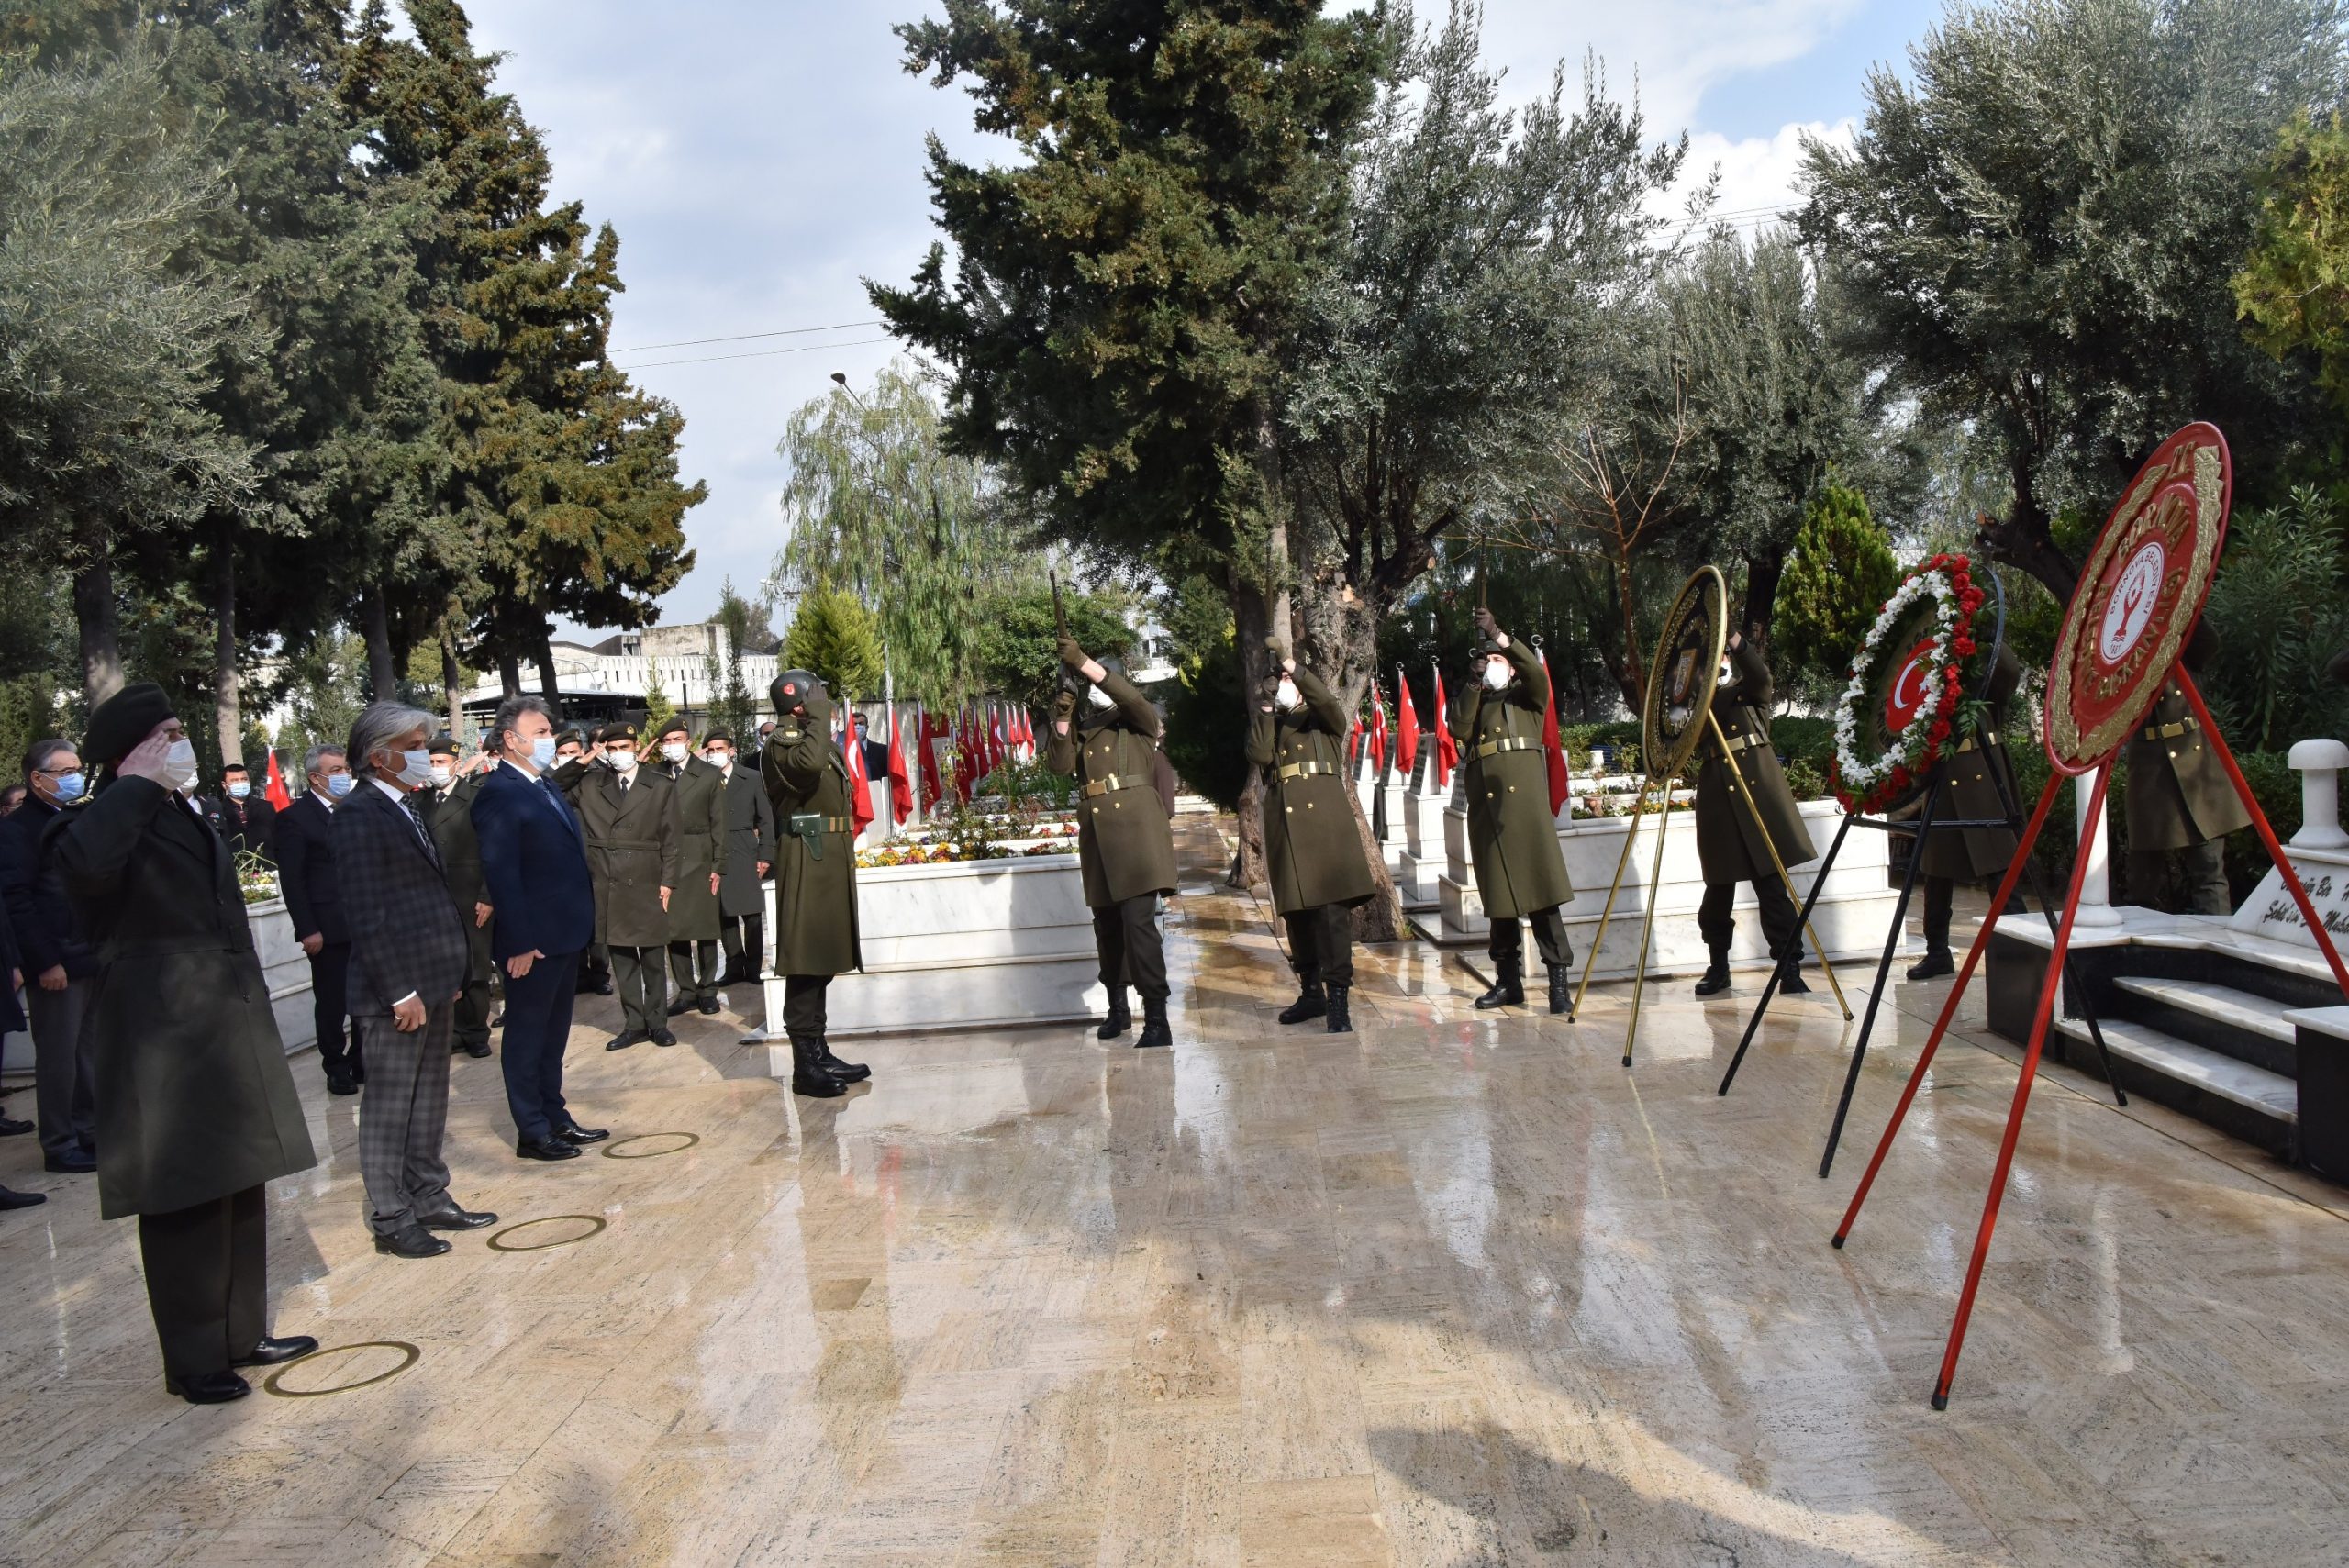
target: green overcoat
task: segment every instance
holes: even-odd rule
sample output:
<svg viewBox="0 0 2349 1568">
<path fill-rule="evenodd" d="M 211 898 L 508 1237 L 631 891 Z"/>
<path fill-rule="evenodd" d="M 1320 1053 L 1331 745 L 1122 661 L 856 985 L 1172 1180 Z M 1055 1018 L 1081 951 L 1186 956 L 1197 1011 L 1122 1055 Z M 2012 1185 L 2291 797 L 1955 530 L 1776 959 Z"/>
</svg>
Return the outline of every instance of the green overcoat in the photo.
<svg viewBox="0 0 2349 1568">
<path fill-rule="evenodd" d="M 2223 837 L 2250 825 L 2250 817 L 2180 689 L 2174 682 L 2123 748 L 2126 769 L 2125 809 L 2130 851 L 2175 851 Z"/>
<path fill-rule="evenodd" d="M 1710 710 L 1733 754 L 1725 762 L 1709 729 L 1700 748 L 1706 762 L 1698 777 L 1694 811 L 1703 880 L 1709 884 L 1730 884 L 1776 876 L 1768 849 L 1773 845 L 1788 871 L 1819 856 L 1772 745 L 1765 715 L 1774 701 L 1774 687 L 1766 662 L 1751 640 L 1728 653 L 1731 678 L 1718 685 Z M 1727 773 L 1731 764 L 1742 773 L 1762 822 L 1758 823 Z"/>
<path fill-rule="evenodd" d="M 272 1008 L 268 985 L 253 946 L 245 904 L 225 843 L 184 802 L 149 779 L 112 777 L 87 805 L 60 817 L 46 844 L 56 857 L 66 893 L 99 964 L 83 1027 L 94 1049 L 100 1215 L 106 1218 L 188 1208 L 313 1166 L 317 1162 Z"/>
<path fill-rule="evenodd" d="M 1375 888 L 1358 830 L 1343 748 L 1349 726 L 1342 707 L 1319 677 L 1300 666 L 1292 676 L 1303 702 L 1295 710 L 1265 712 L 1261 705 L 1252 713 L 1247 751 L 1251 763 L 1267 770 L 1264 817 L 1268 874 L 1276 913 L 1286 915 L 1330 905 L 1356 906 L 1371 898 Z"/>
<path fill-rule="evenodd" d="M 674 902 L 680 861 L 673 782 L 658 770 L 638 765 L 625 789 L 617 771 L 598 763 L 580 784 L 572 799 L 581 819 L 595 896 L 596 941 L 608 947 L 664 948 L 669 940 L 669 916 L 661 904 L 660 888 L 670 887 Z"/>
<path fill-rule="evenodd" d="M 774 812 L 775 830 L 775 973 L 784 975 L 827 976 L 863 969 L 857 902 L 852 787 L 845 760 L 830 734 L 831 704 L 811 698 L 806 718 L 785 714 L 761 754 L 762 775 Z"/>
<path fill-rule="evenodd" d="M 1476 680 L 1466 684 L 1449 714 L 1463 772 L 1469 845 L 1482 903 L 1488 917 L 1513 919 L 1566 903 L 1574 896 L 1549 802 L 1549 779 L 1542 733 L 1550 696 L 1549 677 L 1529 644 L 1512 638 L 1503 654 L 1519 678 L 1498 693 Z"/>
<path fill-rule="evenodd" d="M 1082 702 L 1066 736 L 1055 727 L 1046 752 L 1046 765 L 1054 772 L 1079 779 L 1079 851 L 1086 901 L 1089 908 L 1105 908 L 1145 894 L 1172 892 L 1177 883 L 1168 813 L 1155 785 L 1159 721 L 1153 707 L 1125 677 L 1112 673 L 1097 684 L 1115 705 L 1107 710 Z"/>
<path fill-rule="evenodd" d="M 1985 820 L 2006 817 L 2020 796 L 2002 739 L 2011 703 L 2023 672 L 2010 649 L 2001 643 L 1986 695 L 1991 710 L 1990 732 L 1948 757 L 1933 809 L 1937 820 Z M 2019 842 L 2013 832 L 2002 828 L 1923 834 L 1918 851 L 1920 873 L 1952 880 L 1970 880 L 2005 873 Z"/>
<path fill-rule="evenodd" d="M 486 977 L 492 965 L 490 926 L 475 922 L 475 906 L 489 901 L 481 864 L 479 844 L 471 818 L 471 805 L 489 770 L 485 765 L 458 779 L 426 807 L 427 825 L 441 858 L 445 877 L 468 940 L 469 973 Z"/>
<path fill-rule="evenodd" d="M 719 939 L 722 922 L 720 896 L 710 885 L 711 873 L 723 872 L 726 856 L 726 772 L 699 757 L 689 756 L 684 763 L 654 770 L 673 781 L 678 851 L 676 874 L 669 912 L 669 941 L 708 941 Z"/>
</svg>

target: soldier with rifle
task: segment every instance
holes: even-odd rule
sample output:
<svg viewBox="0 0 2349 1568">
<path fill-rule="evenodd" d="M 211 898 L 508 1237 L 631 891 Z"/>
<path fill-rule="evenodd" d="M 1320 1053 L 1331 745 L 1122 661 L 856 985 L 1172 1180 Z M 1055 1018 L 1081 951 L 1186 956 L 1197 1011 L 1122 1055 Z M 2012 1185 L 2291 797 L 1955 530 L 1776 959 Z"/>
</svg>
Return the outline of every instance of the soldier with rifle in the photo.
<svg viewBox="0 0 2349 1568">
<path fill-rule="evenodd" d="M 845 759 L 830 730 L 836 706 L 818 677 L 806 670 L 787 670 L 769 688 L 779 724 L 761 754 L 762 779 L 772 804 L 776 837 L 774 873 L 776 898 L 775 972 L 785 979 L 783 1019 L 793 1052 L 793 1093 L 808 1097 L 839 1097 L 848 1084 L 869 1078 L 869 1067 L 840 1060 L 829 1048 L 826 991 L 833 975 L 863 969 L 855 880 L 855 830 L 852 781 Z"/>
<path fill-rule="evenodd" d="M 1698 997 L 1715 995 L 1730 985 L 1729 955 L 1734 934 L 1733 902 L 1738 883 L 1753 884 L 1770 952 L 1787 962 L 1779 990 L 1791 995 L 1809 992 L 1799 973 L 1800 917 L 1778 873 L 1818 857 L 1770 739 L 1765 716 L 1774 700 L 1773 679 L 1758 641 L 1762 628 L 1756 624 L 1743 636 L 1731 634 L 1711 706 L 1720 739 L 1707 735 L 1694 806 L 1698 852 L 1705 888 L 1698 912 L 1698 927 L 1709 951 L 1709 965 L 1694 988 Z M 1742 793 L 1728 773 L 1733 767 L 1744 779 Z"/>
<path fill-rule="evenodd" d="M 1362 842 L 1343 758 L 1349 720 L 1341 704 L 1319 677 L 1274 647 L 1275 669 L 1266 675 L 1250 725 L 1247 752 L 1250 763 L 1265 771 L 1264 821 L 1268 875 L 1276 911 L 1284 919 L 1300 995 L 1277 1016 L 1284 1026 L 1326 1017 L 1328 1033 L 1351 1031 L 1349 999 L 1353 980 L 1353 910 L 1374 896 L 1375 885 Z"/>
</svg>

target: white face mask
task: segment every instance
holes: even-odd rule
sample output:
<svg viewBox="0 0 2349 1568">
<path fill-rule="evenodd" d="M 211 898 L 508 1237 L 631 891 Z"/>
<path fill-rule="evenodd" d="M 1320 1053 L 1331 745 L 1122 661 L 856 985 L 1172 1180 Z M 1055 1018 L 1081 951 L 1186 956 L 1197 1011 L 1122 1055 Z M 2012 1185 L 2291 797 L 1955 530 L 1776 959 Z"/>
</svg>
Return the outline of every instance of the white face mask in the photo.
<svg viewBox="0 0 2349 1568">
<path fill-rule="evenodd" d="M 1509 684 L 1512 674 L 1510 667 L 1504 662 L 1487 661 L 1484 676 L 1484 684 L 1487 689 L 1497 692 L 1503 689 Z"/>
<path fill-rule="evenodd" d="M 1301 702 L 1301 695 L 1295 683 L 1285 677 L 1279 683 L 1275 699 L 1278 706 L 1286 710 L 1297 708 Z"/>
<path fill-rule="evenodd" d="M 712 765 L 724 769 L 730 768 L 732 758 L 730 753 L 723 751 L 713 751 L 705 754 L 705 761 Z"/>
<path fill-rule="evenodd" d="M 184 791 L 195 778 L 197 771 L 196 754 L 192 742 L 183 736 L 172 743 L 164 760 L 165 774 L 160 781 L 169 790 L 174 793 Z"/>
<path fill-rule="evenodd" d="M 420 750 L 401 751 L 402 765 L 397 781 L 413 788 L 419 788 L 432 780 L 433 770 L 429 752 Z"/>
<path fill-rule="evenodd" d="M 442 764 L 436 764 L 429 769 L 429 781 L 434 788 L 447 788 L 453 779 L 453 769 L 450 766 Z"/>
<path fill-rule="evenodd" d="M 606 760 L 615 772 L 625 773 L 634 772 L 638 765 L 638 759 L 633 751 L 612 751 L 607 753 Z"/>
<path fill-rule="evenodd" d="M 554 763 L 557 754 L 557 740 L 550 734 L 534 738 L 530 743 L 530 765 L 534 770 L 544 771 Z"/>
<path fill-rule="evenodd" d="M 685 743 L 681 741 L 671 741 L 663 744 L 662 750 L 664 759 L 674 764 L 685 762 L 687 756 L 688 749 Z"/>
<path fill-rule="evenodd" d="M 232 798 L 242 800 L 250 795 L 251 786 L 249 782 L 241 781 L 229 784 L 227 787 L 227 794 Z"/>
<path fill-rule="evenodd" d="M 1094 708 L 1105 710 L 1112 708 L 1116 706 L 1114 700 L 1098 686 L 1088 686 L 1087 695 L 1088 701 Z"/>
</svg>

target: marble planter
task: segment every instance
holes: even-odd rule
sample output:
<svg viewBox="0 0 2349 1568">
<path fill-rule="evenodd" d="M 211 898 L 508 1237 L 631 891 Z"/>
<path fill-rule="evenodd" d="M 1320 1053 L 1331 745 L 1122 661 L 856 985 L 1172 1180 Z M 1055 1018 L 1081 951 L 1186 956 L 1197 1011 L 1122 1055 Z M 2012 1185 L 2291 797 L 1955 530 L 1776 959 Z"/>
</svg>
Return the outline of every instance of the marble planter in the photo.
<svg viewBox="0 0 2349 1568">
<path fill-rule="evenodd" d="M 839 1038 L 1079 1021 L 1097 1017 L 1107 1007 L 1076 854 L 1069 853 L 1003 860 L 859 869 L 857 879 L 863 972 L 836 977 L 828 993 L 829 1033 Z M 765 981 L 767 1017 L 779 1027 L 784 1006 L 783 979 L 772 975 Z M 767 930 L 776 931 L 774 887 L 769 884 Z"/>
<path fill-rule="evenodd" d="M 1694 918 L 1704 891 L 1692 814 L 1677 807 L 1671 816 L 1660 881 L 1650 886 L 1655 862 L 1655 817 L 1642 818 L 1639 840 L 1624 875 L 1594 979 L 1628 979 L 1635 964 L 1643 914 L 1652 901 L 1656 916 L 1647 965 L 1650 974 L 1694 973 L 1703 970 L 1708 956 Z M 1898 901 L 1898 889 L 1887 884 L 1887 836 L 1876 831 L 1851 833 L 1812 916 L 1812 926 L 1832 960 L 1873 961 L 1878 957 Z M 1631 817 L 1585 818 L 1556 829 L 1576 895 L 1564 908 L 1578 965 L 1586 958 Z M 1444 813 L 1447 867 L 1439 881 L 1439 913 L 1415 922 L 1422 936 L 1445 947 L 1482 947 L 1489 931 L 1468 855 L 1465 808 L 1453 806 Z M 1741 967 L 1766 967 L 1768 957 L 1750 885 L 1741 884 L 1735 908 L 1738 925 L 1730 957 Z M 1831 842 L 1841 816 L 1834 801 L 1802 803 L 1801 812 L 1820 856 Z M 1796 899 L 1807 897 L 1816 873 L 1816 863 L 1792 873 Z"/>
</svg>

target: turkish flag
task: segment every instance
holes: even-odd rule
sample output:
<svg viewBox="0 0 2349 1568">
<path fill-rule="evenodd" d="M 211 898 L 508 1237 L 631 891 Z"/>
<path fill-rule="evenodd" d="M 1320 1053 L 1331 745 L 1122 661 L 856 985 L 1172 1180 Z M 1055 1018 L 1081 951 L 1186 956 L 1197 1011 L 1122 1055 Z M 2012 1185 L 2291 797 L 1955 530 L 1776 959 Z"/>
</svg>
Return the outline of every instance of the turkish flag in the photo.
<svg viewBox="0 0 2349 1568">
<path fill-rule="evenodd" d="M 290 808 L 291 797 L 281 773 L 276 750 L 271 748 L 267 754 L 264 795 L 275 810 L 283 811 Z"/>
<path fill-rule="evenodd" d="M 894 821 L 901 825 L 908 819 L 913 808 L 911 781 L 900 737 L 896 710 L 893 704 L 890 710 L 888 768 Z"/>
<path fill-rule="evenodd" d="M 918 710 L 919 763 L 926 800 L 935 803 L 941 795 L 937 759 L 933 742 L 946 735 L 946 727 L 943 721 L 936 719 L 924 707 Z"/>
<path fill-rule="evenodd" d="M 1398 770 L 1408 778 L 1415 764 L 1419 749 L 1420 732 L 1411 695 L 1402 671 L 1398 668 L 1398 709 L 1397 753 Z"/>
<path fill-rule="evenodd" d="M 1549 697 L 1543 725 L 1543 740 L 1548 770 L 1550 808 L 1553 817 L 1564 804 L 1572 787 L 1561 740 L 1554 681 L 1550 679 L 1546 651 L 1542 654 L 1545 680 L 1549 685 Z"/>
<path fill-rule="evenodd" d="M 957 716 L 955 745 L 957 792 L 960 798 L 966 806 L 971 800 L 981 772 L 981 755 L 974 735 L 974 725 L 967 706 Z"/>
<path fill-rule="evenodd" d="M 1374 677 L 1370 689 L 1372 708 L 1370 745 L 1374 775 L 1383 781 L 1387 755 L 1387 728 L 1385 709 Z"/>
<path fill-rule="evenodd" d="M 841 735 L 835 737 L 843 752 L 851 785 L 854 832 L 861 835 L 874 816 L 863 745 L 856 738 L 852 714 L 843 713 L 844 729 Z"/>
<path fill-rule="evenodd" d="M 1435 784 L 1439 789 L 1447 788 L 1452 773 L 1457 763 L 1457 742 L 1449 728 L 1445 695 L 1442 684 L 1441 671 L 1439 667 L 1431 672 L 1434 695 L 1434 719 L 1437 742 Z"/>
</svg>

